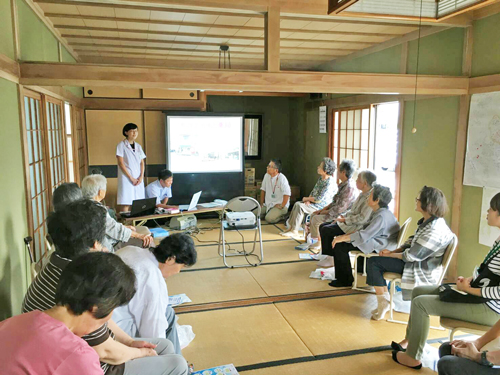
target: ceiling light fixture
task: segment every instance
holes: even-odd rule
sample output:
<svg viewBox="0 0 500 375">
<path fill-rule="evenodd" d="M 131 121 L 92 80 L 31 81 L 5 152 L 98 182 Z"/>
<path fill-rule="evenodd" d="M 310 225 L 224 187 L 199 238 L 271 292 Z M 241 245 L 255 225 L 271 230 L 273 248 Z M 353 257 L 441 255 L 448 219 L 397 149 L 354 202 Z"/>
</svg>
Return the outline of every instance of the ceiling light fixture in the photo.
<svg viewBox="0 0 500 375">
<path fill-rule="evenodd" d="M 221 57 L 223 57 L 223 64 L 223 69 L 226 69 L 226 53 L 227 51 L 228 59 L 228 68 L 231 69 L 230 51 L 228 45 L 220 45 L 219 50 L 219 69 L 221 69 Z"/>
</svg>

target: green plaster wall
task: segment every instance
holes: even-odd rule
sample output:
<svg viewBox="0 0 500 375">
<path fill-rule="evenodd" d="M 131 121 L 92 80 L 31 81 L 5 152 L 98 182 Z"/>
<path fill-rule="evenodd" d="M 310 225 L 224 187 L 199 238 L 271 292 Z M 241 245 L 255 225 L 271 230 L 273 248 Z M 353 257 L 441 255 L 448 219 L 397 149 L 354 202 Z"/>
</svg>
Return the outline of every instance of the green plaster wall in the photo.
<svg viewBox="0 0 500 375">
<path fill-rule="evenodd" d="M 408 51 L 408 58 L 407 73 L 416 73 L 417 55 L 418 57 L 418 74 L 449 75 L 462 75 L 463 46 L 465 30 L 461 28 L 453 28 L 420 39 L 420 42 L 416 40 L 409 42 Z"/>
<path fill-rule="evenodd" d="M 12 59 L 15 59 L 14 53 L 13 30 L 11 15 L 11 9 L 9 1 L 0 1 L 0 54 L 3 54 Z"/>
<path fill-rule="evenodd" d="M 76 63 L 76 61 L 74 57 L 70 54 L 64 46 L 61 47 L 62 49 L 61 53 L 62 57 L 62 62 L 69 63 Z"/>
<path fill-rule="evenodd" d="M 0 169 L 5 177 L 0 185 L 0 316 L 0 321 L 14 314 L 20 313 L 22 300 L 27 286 L 27 253 L 24 247 L 23 238 L 28 235 L 23 161 L 22 154 L 22 147 L 18 107 L 18 98 L 17 85 L 4 79 L 0 79 L 0 127 L 1 131 L 0 148 L 8 157 L 0 159 Z"/>
<path fill-rule="evenodd" d="M 322 69 L 328 71 L 345 72 L 376 73 L 399 73 L 400 69 L 400 63 L 402 50 L 402 46 L 398 45 L 375 53 L 347 61 L 337 63 L 333 62 L 326 66 Z"/>
<path fill-rule="evenodd" d="M 58 50 L 58 41 L 44 24 L 23 0 L 18 0 L 19 29 L 21 49 L 21 59 L 25 61 L 59 61 Z"/>
<path fill-rule="evenodd" d="M 500 73 L 500 50 L 499 46 L 500 34 L 500 13 L 475 21 L 473 25 L 474 31 L 473 46 L 472 69 L 472 76 L 480 76 Z"/>
<path fill-rule="evenodd" d="M 415 205 L 415 198 L 421 188 L 425 185 L 441 189 L 447 198 L 450 209 L 452 205 L 454 170 L 459 103 L 459 97 L 446 97 L 441 98 L 417 101 L 416 107 L 415 126 L 418 130 L 414 135 L 411 131 L 413 124 L 413 117 L 415 106 L 413 101 L 405 103 L 402 154 L 400 200 L 400 220 L 403 221 L 410 216 L 413 218 L 409 233 L 413 233 L 420 215 L 414 211 Z M 451 217 L 449 213 L 445 218 L 449 226 Z"/>
<path fill-rule="evenodd" d="M 290 142 L 290 98 L 284 97 L 252 97 L 208 96 L 208 103 L 210 112 L 217 112 L 259 114 L 263 114 L 263 133 L 262 160 L 250 160 L 246 162 L 256 169 L 256 179 L 262 179 L 265 173 L 270 158 L 277 157 L 281 159 L 283 163 L 283 172 L 289 179 L 291 184 L 295 184 L 289 177 L 292 170 L 291 155 L 293 151 Z"/>
</svg>

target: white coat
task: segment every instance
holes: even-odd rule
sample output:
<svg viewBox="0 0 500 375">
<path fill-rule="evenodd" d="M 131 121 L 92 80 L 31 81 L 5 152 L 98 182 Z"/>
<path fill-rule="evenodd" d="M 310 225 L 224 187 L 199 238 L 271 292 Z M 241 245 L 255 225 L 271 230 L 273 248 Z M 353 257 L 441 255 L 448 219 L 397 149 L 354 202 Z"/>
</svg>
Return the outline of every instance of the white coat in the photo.
<svg viewBox="0 0 500 375">
<path fill-rule="evenodd" d="M 141 161 L 146 158 L 146 156 L 141 147 L 136 141 L 135 146 L 135 151 L 131 146 L 129 142 L 125 139 L 117 145 L 116 156 L 119 156 L 123 158 L 124 164 L 133 178 L 139 178 L 141 174 Z M 117 205 L 131 205 L 133 200 L 144 199 L 145 195 L 144 180 L 139 185 L 134 186 L 127 176 L 123 172 L 119 166 L 118 168 L 118 178 L 117 201 Z"/>
</svg>

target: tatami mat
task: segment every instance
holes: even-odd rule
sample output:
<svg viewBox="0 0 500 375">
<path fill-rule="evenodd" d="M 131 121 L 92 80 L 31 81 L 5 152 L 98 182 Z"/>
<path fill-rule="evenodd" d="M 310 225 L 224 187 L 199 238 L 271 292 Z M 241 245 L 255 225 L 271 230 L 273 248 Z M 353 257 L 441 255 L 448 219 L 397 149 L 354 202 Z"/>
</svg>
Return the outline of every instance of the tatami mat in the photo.
<svg viewBox="0 0 500 375">
<path fill-rule="evenodd" d="M 183 355 L 190 363 L 194 363 L 196 369 L 202 369 L 218 365 L 232 363 L 236 366 L 240 366 L 299 357 L 311 356 L 311 353 L 282 316 L 273 304 L 249 307 L 194 313 L 183 314 L 179 316 L 179 324 L 192 326 L 196 336 L 192 343 L 183 350 Z"/>
<path fill-rule="evenodd" d="M 298 242 L 285 239 L 275 241 L 263 242 L 264 256 L 264 263 L 286 262 L 295 261 L 304 261 L 299 259 L 299 253 L 310 254 L 309 252 L 299 251 L 294 249 Z M 195 265 L 186 270 L 211 268 L 222 267 L 224 266 L 222 257 L 218 256 L 218 246 L 197 246 L 198 259 Z M 228 265 L 247 264 L 244 256 L 240 257 L 227 257 Z M 231 250 L 226 250 L 226 254 L 235 254 L 243 249 L 242 244 L 231 244 Z M 248 253 L 253 248 L 252 244 L 245 244 L 245 249 Z M 248 257 L 248 261 L 255 264 L 257 261 L 255 257 Z M 257 243 L 255 253 L 260 256 L 260 250 Z"/>
<path fill-rule="evenodd" d="M 248 375 L 302 375 L 306 374 L 311 375 L 350 375 L 369 374 L 392 375 L 409 375 L 416 374 L 415 370 L 402 367 L 391 360 L 391 351 L 384 351 L 382 352 L 362 354 L 351 356 L 308 362 L 287 365 L 276 367 L 271 367 L 248 371 L 241 372 L 241 374 Z M 436 373 L 428 368 L 423 368 L 417 373 L 424 375 L 436 375 Z"/>
<path fill-rule="evenodd" d="M 174 295 L 184 293 L 196 304 L 262 297 L 267 295 L 246 269 L 218 269 L 216 270 L 208 270 L 193 272 L 183 272 L 168 279 L 167 284 L 169 295 Z"/>
<path fill-rule="evenodd" d="M 311 351 L 315 355 L 390 345 L 391 341 L 400 341 L 405 337 L 406 325 L 381 321 L 370 320 L 371 312 L 377 304 L 375 295 L 369 294 L 354 295 L 275 304 L 276 306 Z M 447 336 L 446 331 L 430 329 L 429 339 Z M 437 319 L 431 319 L 432 324 L 437 324 Z M 397 314 L 400 319 L 405 314 Z"/>
<path fill-rule="evenodd" d="M 299 262 L 297 263 L 271 265 L 264 265 L 254 268 L 249 268 L 248 270 L 268 295 L 278 295 L 313 292 L 333 289 L 328 285 L 328 281 L 324 281 L 317 279 L 310 279 L 309 274 L 317 268 L 316 262 Z"/>
</svg>

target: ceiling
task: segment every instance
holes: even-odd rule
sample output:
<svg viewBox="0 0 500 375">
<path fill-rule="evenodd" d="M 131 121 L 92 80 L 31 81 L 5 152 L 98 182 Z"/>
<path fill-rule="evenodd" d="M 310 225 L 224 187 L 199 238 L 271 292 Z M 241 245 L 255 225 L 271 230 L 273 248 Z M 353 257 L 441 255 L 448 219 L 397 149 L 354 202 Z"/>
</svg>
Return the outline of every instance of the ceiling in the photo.
<svg viewBox="0 0 500 375">
<path fill-rule="evenodd" d="M 123 64 L 152 65 L 201 69 L 216 69 L 224 63 L 223 54 L 219 60 L 219 45 L 229 45 L 232 69 L 264 69 L 264 16 L 260 12 L 175 5 L 161 6 L 156 3 L 120 3 L 94 2 L 83 0 L 34 0 L 56 29 L 78 55 L 81 62 Z M 378 20 L 340 19 L 331 17 L 283 13 L 281 17 L 281 70 L 314 70 L 321 64 L 405 35 L 419 29 L 415 23 Z M 226 68 L 230 57 L 226 54 Z"/>
</svg>

